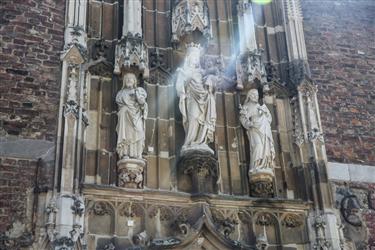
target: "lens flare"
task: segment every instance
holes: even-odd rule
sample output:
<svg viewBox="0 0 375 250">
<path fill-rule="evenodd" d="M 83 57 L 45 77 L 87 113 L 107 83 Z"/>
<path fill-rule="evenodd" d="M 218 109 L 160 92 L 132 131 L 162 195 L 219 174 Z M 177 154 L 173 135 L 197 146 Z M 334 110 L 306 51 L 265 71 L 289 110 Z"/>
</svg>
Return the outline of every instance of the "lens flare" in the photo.
<svg viewBox="0 0 375 250">
<path fill-rule="evenodd" d="M 252 2 L 256 4 L 258 4 L 263 5 L 268 4 L 272 2 L 272 0 L 253 0 Z"/>
</svg>

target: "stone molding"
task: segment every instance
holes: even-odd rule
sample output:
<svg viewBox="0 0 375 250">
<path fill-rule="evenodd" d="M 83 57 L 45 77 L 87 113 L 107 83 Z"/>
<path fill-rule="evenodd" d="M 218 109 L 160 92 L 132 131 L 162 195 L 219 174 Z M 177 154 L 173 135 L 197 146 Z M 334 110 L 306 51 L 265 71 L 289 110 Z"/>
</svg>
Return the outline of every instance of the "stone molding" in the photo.
<svg viewBox="0 0 375 250">
<path fill-rule="evenodd" d="M 328 169 L 328 178 L 331 180 L 337 181 L 354 182 L 358 182 L 375 183 L 375 166 L 358 164 L 344 163 L 328 162 L 327 171 Z"/>
</svg>

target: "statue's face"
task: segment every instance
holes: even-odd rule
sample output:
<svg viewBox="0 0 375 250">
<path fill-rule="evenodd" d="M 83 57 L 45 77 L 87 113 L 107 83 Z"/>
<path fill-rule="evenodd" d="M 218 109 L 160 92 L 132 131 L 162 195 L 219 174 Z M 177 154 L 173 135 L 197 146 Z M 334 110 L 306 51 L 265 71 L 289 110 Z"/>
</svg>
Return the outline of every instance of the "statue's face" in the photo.
<svg viewBox="0 0 375 250">
<path fill-rule="evenodd" d="M 197 48 L 189 48 L 187 52 L 186 63 L 187 66 L 194 68 L 198 68 L 200 65 L 200 50 Z"/>
<path fill-rule="evenodd" d="M 126 74 L 125 74 L 123 78 L 124 86 L 124 87 L 128 88 L 132 88 L 136 86 L 137 81 L 136 76 L 132 73 L 128 73 Z"/>
<path fill-rule="evenodd" d="M 248 96 L 250 100 L 254 102 L 258 102 L 259 98 L 259 95 L 257 90 L 250 90 Z"/>
</svg>

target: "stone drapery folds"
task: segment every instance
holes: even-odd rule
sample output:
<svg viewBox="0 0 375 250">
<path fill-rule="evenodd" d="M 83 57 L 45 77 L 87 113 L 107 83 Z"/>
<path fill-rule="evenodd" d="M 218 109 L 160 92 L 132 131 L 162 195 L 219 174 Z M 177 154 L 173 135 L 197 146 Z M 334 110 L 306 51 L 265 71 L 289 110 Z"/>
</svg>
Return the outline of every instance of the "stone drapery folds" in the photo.
<svg viewBox="0 0 375 250">
<path fill-rule="evenodd" d="M 184 66 L 177 69 L 177 74 L 176 87 L 179 98 L 179 108 L 183 117 L 183 124 L 185 132 L 185 139 L 184 144 L 181 150 L 182 154 L 188 150 L 202 150 L 207 151 L 213 154 L 213 150 L 209 148 L 208 143 L 213 141 L 214 131 L 215 133 L 216 113 L 215 86 L 218 80 L 216 76 L 209 74 L 206 75 L 200 64 L 200 47 L 194 44 L 189 45 L 187 55 L 185 61 Z"/>
<path fill-rule="evenodd" d="M 146 101 L 147 95 L 146 91 L 142 88 L 137 86 L 137 77 L 132 73 L 128 73 L 124 75 L 123 82 L 124 80 L 123 87 L 118 93 L 116 97 L 116 102 L 119 106 L 117 132 L 118 136 L 117 143 L 117 152 L 120 159 L 127 158 L 132 158 L 141 159 L 144 146 L 145 134 L 145 120 L 147 116 L 147 105 Z"/>
</svg>

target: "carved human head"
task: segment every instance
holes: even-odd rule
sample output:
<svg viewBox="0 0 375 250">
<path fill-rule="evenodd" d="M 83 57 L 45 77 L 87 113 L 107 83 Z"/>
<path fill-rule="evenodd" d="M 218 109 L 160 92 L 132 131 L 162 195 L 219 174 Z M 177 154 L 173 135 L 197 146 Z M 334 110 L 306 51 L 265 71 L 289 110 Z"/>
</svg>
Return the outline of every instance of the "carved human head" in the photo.
<svg viewBox="0 0 375 250">
<path fill-rule="evenodd" d="M 249 90 L 249 91 L 247 95 L 247 99 L 249 102 L 249 100 L 253 102 L 258 102 L 259 98 L 258 90 L 256 89 L 253 89 Z"/>
<path fill-rule="evenodd" d="M 200 64 L 200 49 L 201 51 L 199 44 L 196 44 L 192 43 L 187 46 L 187 55 L 185 61 L 185 66 L 191 67 L 194 68 L 198 68 Z"/>
<path fill-rule="evenodd" d="M 132 88 L 136 87 L 137 83 L 137 78 L 135 74 L 133 73 L 126 73 L 125 75 L 124 73 L 123 80 L 123 88 Z"/>
</svg>

